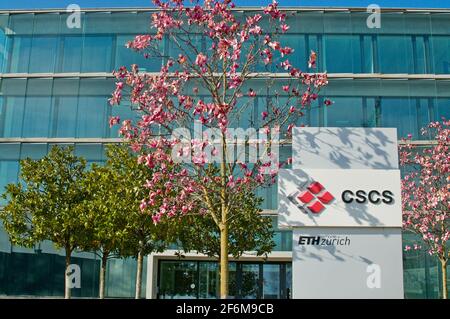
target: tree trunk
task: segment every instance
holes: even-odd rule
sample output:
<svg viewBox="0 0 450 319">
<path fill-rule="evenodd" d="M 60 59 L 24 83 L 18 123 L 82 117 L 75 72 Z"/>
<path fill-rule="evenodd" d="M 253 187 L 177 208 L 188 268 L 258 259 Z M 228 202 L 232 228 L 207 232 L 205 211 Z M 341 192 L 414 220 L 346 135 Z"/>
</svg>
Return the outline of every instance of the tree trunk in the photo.
<svg viewBox="0 0 450 319">
<path fill-rule="evenodd" d="M 140 299 L 141 297 L 142 280 L 143 260 L 143 254 L 142 249 L 140 246 L 137 258 L 137 269 L 136 278 L 135 295 L 135 299 Z M 142 246 L 141 242 L 140 245 L 141 246 Z"/>
<path fill-rule="evenodd" d="M 105 297 L 105 286 L 106 270 L 109 253 L 105 252 L 103 252 L 102 256 L 99 282 L 99 297 L 100 299 L 104 299 Z"/>
<path fill-rule="evenodd" d="M 229 281 L 228 262 L 228 223 L 222 223 L 220 231 L 220 299 L 228 299 L 228 285 Z"/>
<path fill-rule="evenodd" d="M 447 260 L 441 259 L 442 280 L 442 285 L 443 299 L 448 299 L 448 295 L 447 276 Z"/>
<path fill-rule="evenodd" d="M 71 265 L 71 252 L 72 252 L 70 248 L 66 248 L 65 251 L 65 295 L 64 294 L 65 299 L 70 299 L 71 297 L 71 285 L 70 281 L 71 281 L 69 270 L 69 266 Z"/>
<path fill-rule="evenodd" d="M 222 183 L 221 188 L 221 221 L 219 225 L 220 231 L 220 295 L 221 299 L 228 299 L 228 283 L 229 279 L 228 264 L 228 217 L 227 198 L 228 200 L 227 191 L 227 172 L 226 168 L 227 154 L 227 143 L 225 134 L 222 134 L 222 151 L 221 174 L 221 179 Z M 224 83 L 224 88 L 226 87 L 226 83 Z"/>
</svg>

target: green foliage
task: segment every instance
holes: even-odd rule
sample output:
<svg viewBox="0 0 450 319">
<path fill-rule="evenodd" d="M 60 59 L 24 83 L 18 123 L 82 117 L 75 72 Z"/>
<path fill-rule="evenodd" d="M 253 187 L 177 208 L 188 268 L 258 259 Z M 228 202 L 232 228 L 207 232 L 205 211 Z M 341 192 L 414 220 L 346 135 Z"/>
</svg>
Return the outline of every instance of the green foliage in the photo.
<svg viewBox="0 0 450 319">
<path fill-rule="evenodd" d="M 163 224 L 155 225 L 150 215 L 142 212 L 139 207 L 142 199 L 148 196 L 148 191 L 143 186 L 152 175 L 152 171 L 147 167 L 138 163 L 136 156 L 131 153 L 127 144 L 118 145 L 112 144 L 107 146 L 107 162 L 104 168 L 95 175 L 100 175 L 97 180 L 105 185 L 100 187 L 103 191 L 98 195 L 96 206 L 101 207 L 105 215 L 109 211 L 108 220 L 109 225 L 99 225 L 105 229 L 110 229 L 103 233 L 100 231 L 96 231 L 100 241 L 109 241 L 113 235 L 119 238 L 117 247 L 117 252 L 120 256 L 127 257 L 137 257 L 139 251 L 145 255 L 157 251 L 162 251 L 165 247 L 166 243 L 167 225 Z"/>
<path fill-rule="evenodd" d="M 71 251 L 83 244 L 86 239 L 86 226 L 80 223 L 80 218 L 84 213 L 84 207 L 83 203 L 86 196 L 86 192 L 83 187 L 83 180 L 85 176 L 86 162 L 83 158 L 78 157 L 73 154 L 73 147 L 61 148 L 54 146 L 47 156 L 39 160 L 26 159 L 21 161 L 20 183 L 16 184 L 10 184 L 6 186 L 6 191 L 2 196 L 9 202 L 0 213 L 0 216 L 13 244 L 32 247 L 34 243 L 44 240 L 51 240 L 59 248 L 65 248 Z"/>
<path fill-rule="evenodd" d="M 228 244 L 229 254 L 236 258 L 249 251 L 255 251 L 258 256 L 264 255 L 270 253 L 275 245 L 273 238 L 273 231 L 270 219 L 262 216 L 260 206 L 262 199 L 256 196 L 251 192 L 242 191 L 234 194 L 236 201 L 234 201 L 229 210 L 229 239 Z M 220 231 L 210 214 L 191 214 L 171 219 L 172 226 L 175 230 L 179 244 L 183 250 L 187 252 L 192 251 L 203 253 L 211 257 L 218 257 L 220 254 Z M 215 200 L 214 205 L 220 206 L 220 201 Z"/>
<path fill-rule="evenodd" d="M 88 231 L 89 240 L 86 241 L 86 245 L 82 247 L 83 250 L 100 251 L 107 256 L 117 251 L 117 247 L 127 235 L 126 229 L 127 221 L 126 215 L 129 208 L 126 205 L 125 201 L 120 200 L 120 191 L 119 187 L 121 183 L 114 171 L 108 167 L 94 165 L 87 174 L 83 184 L 87 195 L 84 202 L 86 213 L 81 217 L 80 222 L 84 223 Z"/>
</svg>

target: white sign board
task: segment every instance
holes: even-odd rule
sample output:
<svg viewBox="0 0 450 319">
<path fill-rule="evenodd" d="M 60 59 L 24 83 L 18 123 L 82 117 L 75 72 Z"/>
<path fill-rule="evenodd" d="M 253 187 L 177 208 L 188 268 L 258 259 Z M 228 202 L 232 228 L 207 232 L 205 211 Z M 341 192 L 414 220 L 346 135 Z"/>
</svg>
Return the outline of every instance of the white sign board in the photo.
<svg viewBox="0 0 450 319">
<path fill-rule="evenodd" d="M 352 170 L 298 169 L 296 170 L 280 170 L 278 177 L 278 227 L 283 228 L 308 226 L 313 227 L 402 227 L 401 207 L 400 170 L 372 170 L 364 169 Z"/>
<path fill-rule="evenodd" d="M 280 171 L 278 177 L 278 224 L 280 228 L 293 228 L 293 298 L 403 298 L 402 239 L 402 216 L 396 128 L 293 128 L 293 169 Z"/>
<path fill-rule="evenodd" d="M 338 128 L 298 127 L 293 129 L 292 138 L 293 164 L 293 168 L 324 169 L 398 169 L 397 132 L 395 128 Z"/>
<path fill-rule="evenodd" d="M 341 299 L 346 298 L 363 299 L 382 298 L 399 299 L 403 298 L 403 273 L 401 247 L 402 246 L 401 229 L 397 228 L 294 228 L 293 237 L 293 299 L 321 299 L 334 298 Z"/>
</svg>

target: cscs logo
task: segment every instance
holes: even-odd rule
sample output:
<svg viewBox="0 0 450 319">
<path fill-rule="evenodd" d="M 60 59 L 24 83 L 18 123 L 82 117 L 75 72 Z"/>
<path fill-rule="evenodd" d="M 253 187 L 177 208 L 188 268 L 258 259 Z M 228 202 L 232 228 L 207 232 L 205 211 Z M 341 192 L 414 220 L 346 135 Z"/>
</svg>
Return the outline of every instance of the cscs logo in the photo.
<svg viewBox="0 0 450 319">
<path fill-rule="evenodd" d="M 305 213 L 311 212 L 313 214 L 318 214 L 325 210 L 326 206 L 324 205 L 328 205 L 336 198 L 329 192 L 328 192 L 322 184 L 316 181 L 308 181 L 301 186 L 302 190 L 292 194 L 289 198 L 297 207 Z"/>
<path fill-rule="evenodd" d="M 336 198 L 328 191 L 325 188 L 320 182 L 309 180 L 300 186 L 300 190 L 288 196 L 289 200 L 295 204 L 300 210 L 306 214 L 310 213 L 315 214 L 321 214 L 326 208 L 326 206 L 331 204 Z M 394 203 L 394 194 L 388 190 L 381 191 L 373 190 L 368 191 L 362 190 L 353 191 L 348 189 L 343 191 L 340 197 L 343 203 L 348 204 L 356 203 L 359 204 L 366 204 L 368 203 L 377 205 L 382 203 L 390 205 Z"/>
</svg>

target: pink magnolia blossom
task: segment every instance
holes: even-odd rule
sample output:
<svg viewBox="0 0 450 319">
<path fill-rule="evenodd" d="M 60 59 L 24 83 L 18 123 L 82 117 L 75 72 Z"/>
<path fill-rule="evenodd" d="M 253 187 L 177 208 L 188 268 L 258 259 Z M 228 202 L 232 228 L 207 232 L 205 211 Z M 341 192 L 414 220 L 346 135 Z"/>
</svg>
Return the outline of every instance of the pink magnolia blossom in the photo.
<svg viewBox="0 0 450 319">
<path fill-rule="evenodd" d="M 109 123 L 110 127 L 114 126 L 114 125 L 119 123 L 120 121 L 120 117 L 118 116 L 112 116 L 114 117 L 110 117 Z"/>
<path fill-rule="evenodd" d="M 442 122 L 432 122 L 421 133 L 425 135 L 429 134 L 434 137 L 434 144 L 428 147 L 419 149 L 409 142 L 412 137 L 411 133 L 400 147 L 399 157 L 401 165 L 406 168 L 407 172 L 402 180 L 403 228 L 420 236 L 427 247 L 429 254 L 437 256 L 441 263 L 442 269 L 446 267 L 449 255 L 447 242 L 450 237 L 449 221 L 450 201 L 450 121 L 443 119 Z M 414 250 L 420 249 L 421 245 L 415 243 Z"/>
<path fill-rule="evenodd" d="M 281 27 L 282 33 L 284 33 L 288 31 L 290 27 L 286 24 L 282 24 Z"/>
<path fill-rule="evenodd" d="M 201 67 L 205 66 L 207 61 L 207 57 L 202 53 L 199 53 L 196 58 L 195 63 L 197 65 L 200 67 Z"/>
<path fill-rule="evenodd" d="M 311 51 L 308 63 L 308 67 L 311 68 L 315 68 L 316 66 L 317 55 L 315 51 Z"/>
<path fill-rule="evenodd" d="M 276 182 L 275 177 L 282 164 L 277 162 L 272 153 L 263 161 L 250 165 L 243 163 L 230 163 L 240 165 L 226 165 L 226 172 L 218 172 L 211 160 L 210 155 L 220 157 L 223 148 L 206 139 L 195 140 L 190 137 L 187 143 L 180 137 L 172 137 L 173 128 L 188 127 L 194 122 L 199 122 L 206 127 L 219 130 L 223 138 L 242 113 L 249 111 L 248 97 L 255 98 L 257 93 L 249 86 L 252 74 L 258 73 L 261 65 L 272 67 L 275 63 L 290 75 L 288 81 L 277 81 L 265 88 L 264 94 L 277 96 L 282 89 L 288 102 L 284 104 L 276 99 L 264 106 L 261 116 L 264 122 L 263 131 L 267 136 L 264 146 L 272 133 L 281 132 L 281 126 L 290 134 L 296 118 L 303 115 L 302 110 L 316 100 L 321 89 L 329 83 L 326 73 L 304 73 L 289 62 L 285 56 L 292 54 L 293 49 L 285 45 L 279 35 L 289 29 L 285 14 L 274 0 L 259 13 L 251 14 L 243 19 L 233 10 L 234 4 L 229 0 L 207 0 L 201 3 L 192 3 L 182 0 L 152 0 L 158 9 L 151 16 L 149 35 L 137 36 L 128 46 L 150 58 L 160 58 L 163 41 L 178 43 L 182 52 L 173 57 L 168 57 L 158 72 L 152 73 L 140 72 L 138 65 L 122 67 L 113 73 L 118 83 L 110 99 L 111 105 L 121 104 L 126 98 L 137 114 L 137 121 L 126 119 L 122 121 L 119 131 L 122 137 L 130 143 L 132 150 L 139 153 L 138 162 L 152 170 L 153 174 L 144 186 L 149 194 L 141 203 L 141 209 L 151 215 L 155 224 L 166 218 L 192 213 L 201 214 L 211 213 L 205 199 L 205 194 L 217 194 L 225 188 L 228 204 L 233 205 L 235 197 L 240 191 L 253 191 L 259 187 L 266 187 Z M 188 42 L 190 35 L 189 30 L 196 30 L 206 38 L 207 47 L 203 49 Z M 188 165 L 176 161 L 176 157 L 189 157 L 191 161 Z M 113 118 L 110 123 L 119 124 L 119 118 Z"/>
<path fill-rule="evenodd" d="M 324 104 L 327 106 L 331 106 L 333 103 L 331 100 L 327 99 L 325 99 Z"/>
</svg>

